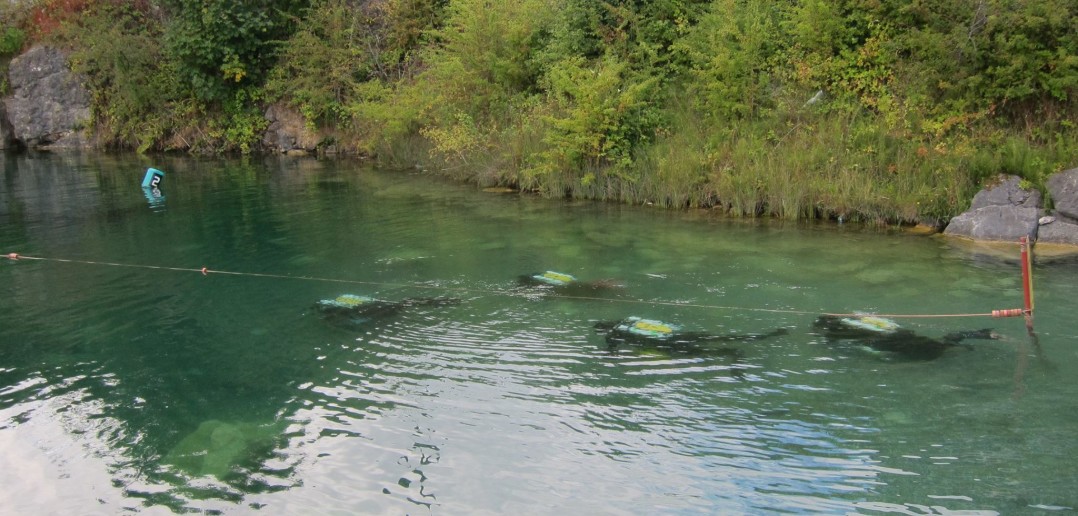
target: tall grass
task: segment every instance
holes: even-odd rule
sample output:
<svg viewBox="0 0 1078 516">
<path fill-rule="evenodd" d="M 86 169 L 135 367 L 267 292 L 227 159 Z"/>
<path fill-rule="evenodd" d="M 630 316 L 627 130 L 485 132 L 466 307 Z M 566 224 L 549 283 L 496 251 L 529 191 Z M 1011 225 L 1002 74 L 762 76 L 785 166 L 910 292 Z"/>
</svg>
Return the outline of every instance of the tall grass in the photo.
<svg viewBox="0 0 1078 516">
<path fill-rule="evenodd" d="M 993 137 L 976 133 L 934 139 L 899 136 L 870 117 L 825 113 L 780 124 L 776 119 L 746 123 L 706 132 L 699 123 L 683 123 L 680 131 L 658 141 L 639 163 L 653 170 L 641 173 L 650 189 L 645 194 L 670 201 L 660 204 L 674 206 L 717 206 L 733 216 L 768 216 L 788 219 L 839 218 L 879 223 L 938 223 L 966 209 L 975 192 L 1000 173 L 1016 174 L 1038 187 L 1052 173 L 1074 166 L 1077 132 L 1040 144 L 1012 131 Z"/>
<path fill-rule="evenodd" d="M 876 224 L 940 223 L 965 210 L 977 190 L 1000 173 L 1017 174 L 1037 186 L 1076 155 L 1077 143 L 1065 137 L 1038 143 L 1019 134 L 987 127 L 942 137 L 895 129 L 893 125 L 857 110 L 795 111 L 733 122 L 700 116 L 675 101 L 667 110 L 668 121 L 646 145 L 637 148 L 632 165 L 618 167 L 607 164 L 550 162 L 546 105 L 539 103 L 513 108 L 478 124 L 474 143 L 447 153 L 417 136 L 391 147 L 392 160 L 402 160 L 481 186 L 510 186 L 552 197 L 585 198 L 672 208 L 712 208 L 734 217 L 772 217 L 786 219 L 838 219 Z M 1078 136 L 1072 127 L 1069 136 Z"/>
</svg>

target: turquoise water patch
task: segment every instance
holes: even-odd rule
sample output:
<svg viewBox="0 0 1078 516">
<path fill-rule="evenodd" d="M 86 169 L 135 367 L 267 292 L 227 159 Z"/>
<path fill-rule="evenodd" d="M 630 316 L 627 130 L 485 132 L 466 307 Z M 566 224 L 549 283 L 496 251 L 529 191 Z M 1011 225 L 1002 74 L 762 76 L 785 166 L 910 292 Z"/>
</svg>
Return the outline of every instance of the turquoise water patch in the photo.
<svg viewBox="0 0 1078 516">
<path fill-rule="evenodd" d="M 138 183 L 148 163 L 134 156 L 9 155 L 0 170 L 0 250 L 75 261 L 0 261 L 0 432 L 7 443 L 33 443 L 40 451 L 18 454 L 18 472 L 50 472 L 0 489 L 0 503 L 45 513 L 72 513 L 71 507 L 100 507 L 100 512 L 149 511 L 288 514 L 535 513 L 637 514 L 644 508 L 672 514 L 833 514 L 919 511 L 1016 514 L 1078 506 L 1074 491 L 1077 414 L 1067 408 L 1078 394 L 1078 336 L 1071 321 L 1078 290 L 1078 262 L 1036 263 L 1036 339 L 1029 337 L 1022 318 L 993 319 L 982 314 L 1023 303 L 1015 258 L 970 253 L 941 239 L 868 228 L 740 220 L 640 207 L 489 194 L 419 174 L 384 171 L 335 160 L 288 161 L 160 157 L 169 175 L 167 211 L 151 210 Z M 921 337 L 939 340 L 950 332 L 991 328 L 1002 337 L 948 348 L 935 358 L 912 363 L 863 352 L 864 342 L 831 342 L 813 326 L 821 312 L 931 315 L 893 320 Z M 634 317 L 712 335 L 765 334 L 781 327 L 787 334 L 752 342 L 724 342 L 688 355 L 634 346 L 613 350 L 595 324 Z M 333 325 L 318 313 L 317 303 L 347 294 L 409 303 L 367 324 Z M 570 275 L 583 283 L 609 278 L 624 286 L 612 294 L 567 296 L 518 288 L 519 276 L 547 271 Z"/>
</svg>

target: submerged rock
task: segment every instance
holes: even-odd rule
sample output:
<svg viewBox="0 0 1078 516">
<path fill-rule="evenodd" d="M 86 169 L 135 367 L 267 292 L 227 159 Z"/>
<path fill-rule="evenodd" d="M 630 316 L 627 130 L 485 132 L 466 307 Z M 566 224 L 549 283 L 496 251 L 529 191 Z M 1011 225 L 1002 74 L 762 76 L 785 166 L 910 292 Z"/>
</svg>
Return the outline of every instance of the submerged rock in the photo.
<svg viewBox="0 0 1078 516">
<path fill-rule="evenodd" d="M 180 441 L 163 459 L 163 463 L 174 466 L 184 473 L 196 477 L 212 476 L 222 480 L 230 475 L 237 467 L 259 462 L 272 451 L 284 428 L 284 423 L 259 424 L 247 423 L 230 423 L 214 419 L 205 421 L 193 432 Z"/>
</svg>

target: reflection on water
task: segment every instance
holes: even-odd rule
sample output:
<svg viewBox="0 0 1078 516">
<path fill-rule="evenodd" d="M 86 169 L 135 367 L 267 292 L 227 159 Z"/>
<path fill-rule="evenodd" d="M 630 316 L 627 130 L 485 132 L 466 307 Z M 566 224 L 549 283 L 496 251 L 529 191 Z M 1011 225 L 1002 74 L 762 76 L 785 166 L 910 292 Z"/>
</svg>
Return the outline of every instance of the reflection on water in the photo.
<svg viewBox="0 0 1078 516">
<path fill-rule="evenodd" d="M 105 155 L 5 156 L 0 184 L 0 252 L 78 261 L 0 259 L 0 451 L 12 466 L 0 475 L 0 498 L 13 512 L 225 511 L 258 510 L 274 513 L 762 513 L 1036 513 L 1077 509 L 1073 403 L 1078 337 L 1068 323 L 1078 285 L 1075 261 L 1064 257 L 1037 263 L 1037 337 L 1032 343 L 1020 319 L 908 319 L 901 324 L 928 338 L 990 326 L 1002 338 L 949 347 L 933 360 L 903 361 L 855 343 L 830 341 L 812 327 L 820 312 L 979 313 L 1021 305 L 1016 258 L 980 254 L 940 239 L 840 227 L 723 220 L 710 215 L 484 193 L 424 176 L 312 160 L 220 161 L 171 157 L 155 163 Z M 710 335 L 764 335 L 766 339 L 679 344 L 611 343 L 595 324 L 633 317 Z M 553 270 L 604 286 L 594 292 L 519 285 L 519 278 Z M 316 301 L 384 300 L 403 305 L 331 321 Z M 139 183 L 149 165 L 166 171 L 167 205 L 149 203 Z M 405 303 L 450 298 L 460 303 Z"/>
</svg>

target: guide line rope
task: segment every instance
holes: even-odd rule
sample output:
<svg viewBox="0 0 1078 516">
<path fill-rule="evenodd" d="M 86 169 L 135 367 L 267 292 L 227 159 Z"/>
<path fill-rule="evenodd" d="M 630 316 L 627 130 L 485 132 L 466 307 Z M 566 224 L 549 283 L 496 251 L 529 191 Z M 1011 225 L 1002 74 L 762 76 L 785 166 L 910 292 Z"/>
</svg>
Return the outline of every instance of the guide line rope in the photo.
<svg viewBox="0 0 1078 516">
<path fill-rule="evenodd" d="M 196 272 L 206 276 L 213 274 L 280 279 L 299 280 L 405 288 L 420 288 L 469 293 L 481 293 L 512 296 L 528 296 L 529 292 L 518 292 L 507 290 L 464 287 L 455 287 L 418 283 L 377 282 L 310 276 L 294 276 L 279 274 L 218 270 L 206 267 L 190 268 L 59 258 L 55 258 L 23 255 L 16 253 L 9 253 L 3 256 L 13 261 L 26 260 L 47 261 L 64 263 L 119 267 L 182 272 Z M 687 307 L 708 309 L 804 315 L 823 315 L 839 317 L 861 317 L 868 316 L 894 318 L 950 318 L 973 317 L 1004 317 L 1022 314 L 1008 313 L 1015 310 L 997 310 L 987 313 L 916 314 L 840 313 L 834 313 L 787 309 L 778 309 L 715 305 L 651 300 L 623 299 L 589 296 L 559 295 L 559 298 L 667 306 Z"/>
</svg>

